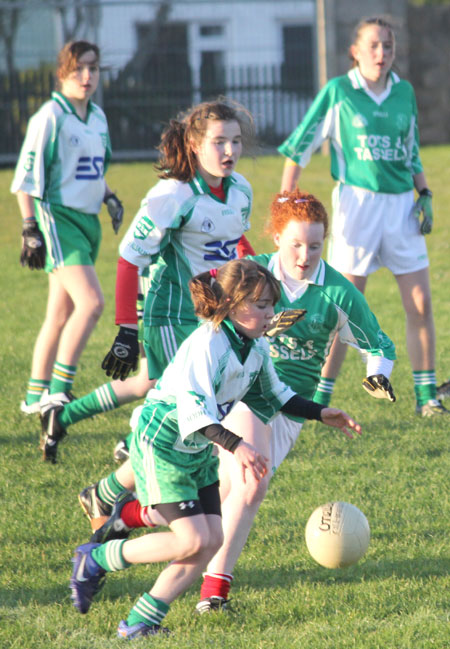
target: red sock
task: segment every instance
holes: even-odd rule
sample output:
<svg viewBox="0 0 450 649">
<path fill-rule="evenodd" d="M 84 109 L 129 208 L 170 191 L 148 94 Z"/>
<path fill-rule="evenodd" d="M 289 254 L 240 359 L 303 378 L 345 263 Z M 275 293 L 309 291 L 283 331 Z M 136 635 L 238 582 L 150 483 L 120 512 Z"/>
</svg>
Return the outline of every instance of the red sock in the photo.
<svg viewBox="0 0 450 649">
<path fill-rule="evenodd" d="M 146 527 L 146 525 L 142 518 L 141 513 L 142 508 L 140 503 L 137 499 L 123 505 L 121 513 L 121 518 L 127 527 L 132 528 Z"/>
<path fill-rule="evenodd" d="M 213 596 L 222 597 L 226 600 L 230 589 L 233 578 L 232 574 L 221 573 L 203 573 L 203 581 L 200 593 L 200 599 L 205 599 Z"/>
</svg>

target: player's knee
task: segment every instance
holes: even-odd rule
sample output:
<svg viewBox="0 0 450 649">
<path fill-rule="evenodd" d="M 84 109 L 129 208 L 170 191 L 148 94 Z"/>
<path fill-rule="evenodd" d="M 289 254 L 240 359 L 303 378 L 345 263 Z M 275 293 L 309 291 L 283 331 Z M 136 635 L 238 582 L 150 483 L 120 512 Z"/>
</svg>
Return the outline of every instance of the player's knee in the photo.
<svg viewBox="0 0 450 649">
<path fill-rule="evenodd" d="M 184 534 L 178 538 L 178 545 L 177 560 L 182 560 L 201 552 L 204 548 L 208 546 L 209 540 L 209 536 L 207 531 L 200 532 L 192 530 L 189 534 Z"/>
<path fill-rule="evenodd" d="M 244 484 L 240 483 L 238 487 L 240 491 L 240 495 L 244 503 L 248 506 L 257 506 L 261 504 L 267 493 L 270 477 L 267 475 L 260 480 L 249 480 Z"/>
</svg>

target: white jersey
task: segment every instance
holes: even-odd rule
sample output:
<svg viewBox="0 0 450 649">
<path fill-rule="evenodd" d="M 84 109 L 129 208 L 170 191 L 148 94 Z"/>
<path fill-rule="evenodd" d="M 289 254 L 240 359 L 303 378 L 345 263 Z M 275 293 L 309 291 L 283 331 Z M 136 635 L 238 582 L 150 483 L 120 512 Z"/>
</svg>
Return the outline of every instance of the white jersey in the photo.
<svg viewBox="0 0 450 649">
<path fill-rule="evenodd" d="M 45 103 L 30 119 L 11 187 L 13 193 L 21 191 L 45 202 L 64 206 L 87 214 L 98 214 L 105 194 L 105 185 L 104 174 L 111 156 L 111 149 L 106 117 L 102 109 L 89 100 L 86 121 L 82 120 L 68 100 L 60 92 L 54 92 L 51 99 Z"/>
<path fill-rule="evenodd" d="M 166 442 L 179 452 L 199 452 L 210 442 L 198 431 L 203 427 L 220 422 L 230 411 L 237 402 L 243 401 L 265 422 L 275 415 L 280 409 L 296 393 L 279 379 L 271 360 L 268 343 L 261 338 L 243 343 L 230 322 L 226 321 L 216 330 L 211 323 L 204 323 L 184 341 L 154 389 L 149 391 L 144 406 L 160 402 L 166 415 L 165 424 L 158 431 L 158 435 L 167 436 Z"/>
<path fill-rule="evenodd" d="M 249 219 L 252 202 L 252 192 L 249 184 L 242 175 L 235 173 L 223 180 L 225 203 L 212 194 L 203 178 L 198 173 L 190 183 L 171 179 L 159 181 L 146 195 L 119 248 L 121 256 L 130 263 L 142 269 L 152 265 L 149 292 L 146 300 L 144 324 L 158 326 L 170 323 L 196 322 L 188 285 L 189 280 L 197 274 L 219 266 L 237 257 L 236 247 L 243 233 L 250 228 Z"/>
</svg>

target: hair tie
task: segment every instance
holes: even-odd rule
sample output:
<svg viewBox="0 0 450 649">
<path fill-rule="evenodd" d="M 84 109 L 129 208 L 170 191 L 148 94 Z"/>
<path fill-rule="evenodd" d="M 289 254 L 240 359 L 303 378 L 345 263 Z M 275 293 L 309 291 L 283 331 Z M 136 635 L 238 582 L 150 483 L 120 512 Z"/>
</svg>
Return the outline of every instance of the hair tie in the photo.
<svg viewBox="0 0 450 649">
<path fill-rule="evenodd" d="M 212 278 L 216 278 L 217 274 L 217 268 L 213 268 L 209 270 L 210 275 Z"/>
</svg>

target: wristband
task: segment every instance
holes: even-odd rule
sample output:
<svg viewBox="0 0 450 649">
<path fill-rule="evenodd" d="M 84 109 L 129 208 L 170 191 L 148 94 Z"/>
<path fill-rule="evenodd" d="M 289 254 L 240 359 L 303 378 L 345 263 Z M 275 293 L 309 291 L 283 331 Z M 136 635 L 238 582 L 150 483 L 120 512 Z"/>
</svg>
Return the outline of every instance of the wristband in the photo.
<svg viewBox="0 0 450 649">
<path fill-rule="evenodd" d="M 430 189 L 426 188 L 423 188 L 423 189 L 419 191 L 419 195 L 422 196 L 427 196 L 431 198 L 433 195 L 433 194 Z"/>
</svg>

